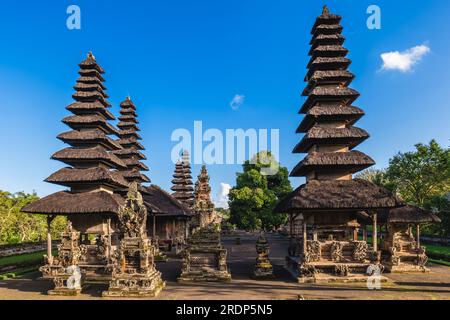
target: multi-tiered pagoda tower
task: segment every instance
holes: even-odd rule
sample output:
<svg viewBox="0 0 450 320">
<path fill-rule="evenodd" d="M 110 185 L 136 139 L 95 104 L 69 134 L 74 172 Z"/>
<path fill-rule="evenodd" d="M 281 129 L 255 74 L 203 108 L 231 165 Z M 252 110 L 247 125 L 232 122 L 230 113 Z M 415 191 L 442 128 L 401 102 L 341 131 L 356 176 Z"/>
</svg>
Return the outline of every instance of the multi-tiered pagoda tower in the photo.
<svg viewBox="0 0 450 320">
<path fill-rule="evenodd" d="M 211 200 L 211 188 L 209 183 L 210 179 L 207 171 L 206 166 L 202 166 L 201 172 L 195 184 L 195 188 L 194 197 L 195 197 L 194 208 L 196 215 L 196 219 L 195 223 L 200 227 L 203 227 L 212 223 L 213 221 L 214 209 L 214 205 Z"/>
<path fill-rule="evenodd" d="M 300 247 L 290 248 L 289 264 L 302 281 L 312 281 L 327 274 L 334 280 L 340 278 L 358 278 L 356 274 L 363 275 L 369 263 L 379 262 L 380 258 L 377 242 L 377 210 L 400 206 L 400 201 L 389 192 L 369 182 L 353 178 L 353 174 L 375 164 L 370 157 L 354 149 L 370 136 L 367 132 L 354 125 L 365 114 L 361 109 L 352 105 L 359 96 L 357 91 L 349 87 L 355 76 L 347 70 L 352 61 L 347 58 L 348 50 L 343 47 L 344 41 L 342 34 L 341 17 L 330 13 L 326 5 L 321 15 L 317 18 L 312 30 L 310 60 L 306 77 L 307 86 L 303 93 L 307 98 L 299 113 L 306 114 L 297 131 L 306 134 L 294 149 L 294 153 L 306 153 L 306 157 L 292 170 L 291 177 L 306 177 L 306 182 L 279 204 L 276 211 L 290 213 L 291 234 L 300 240 Z M 358 241 L 358 229 L 368 222 L 373 224 L 373 246 L 369 247 L 366 241 Z M 302 230 L 296 234 L 293 227 L 298 221 Z"/>
<path fill-rule="evenodd" d="M 150 179 L 141 171 L 148 171 L 148 167 L 140 161 L 146 159 L 146 156 L 139 150 L 145 150 L 140 142 L 141 138 L 138 133 L 139 129 L 136 111 L 136 107 L 129 96 L 128 98 L 120 104 L 121 108 L 118 126 L 120 130 L 118 134 L 120 138 L 118 142 L 122 147 L 122 149 L 114 151 L 114 154 L 118 156 L 126 165 L 126 169 L 122 169 L 121 172 L 126 180 L 130 182 L 136 182 L 140 183 L 150 182 Z"/>
<path fill-rule="evenodd" d="M 172 179 L 173 187 L 170 189 L 175 192 L 171 195 L 186 205 L 189 209 L 193 209 L 194 201 L 194 196 L 193 192 L 194 190 L 192 180 L 192 176 L 190 163 L 190 159 L 188 151 L 184 151 L 182 155 L 182 160 L 177 162 L 175 166 L 175 171 Z"/>
<path fill-rule="evenodd" d="M 59 134 L 58 138 L 71 146 L 53 154 L 52 159 L 58 160 L 69 166 L 51 175 L 45 181 L 70 188 L 66 191 L 57 192 L 23 208 L 23 212 L 48 215 L 48 242 L 47 265 L 41 268 L 45 277 L 53 279 L 58 293 L 68 292 L 65 282 L 69 276 L 62 271 L 67 266 L 66 253 L 75 258 L 69 263 L 79 265 L 83 270 L 83 275 L 87 278 L 91 277 L 98 279 L 99 274 L 105 275 L 110 261 L 113 244 L 112 236 L 116 229 L 116 214 L 124 199 L 114 192 L 128 187 L 128 183 L 118 171 L 127 169 L 127 165 L 112 152 L 122 148 L 110 137 L 118 134 L 117 130 L 108 122 L 115 117 L 108 111 L 109 105 L 104 85 L 103 70 L 96 61 L 90 52 L 85 60 L 80 64 L 79 77 L 75 86 L 76 93 L 72 96 L 76 102 L 66 108 L 74 114 L 63 119 L 63 122 L 73 130 Z M 70 251 L 65 253 L 62 245 L 58 257 L 52 257 L 50 224 L 55 215 L 64 215 L 68 217 L 69 223 L 67 235 L 71 235 L 66 242 L 70 242 Z"/>
</svg>

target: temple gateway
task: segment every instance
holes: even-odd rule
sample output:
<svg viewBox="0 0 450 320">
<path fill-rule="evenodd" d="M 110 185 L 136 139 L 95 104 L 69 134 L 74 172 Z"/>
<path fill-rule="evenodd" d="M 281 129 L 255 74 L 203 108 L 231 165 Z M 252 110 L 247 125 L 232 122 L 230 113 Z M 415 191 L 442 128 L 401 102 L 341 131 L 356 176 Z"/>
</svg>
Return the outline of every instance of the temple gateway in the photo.
<svg viewBox="0 0 450 320">
<path fill-rule="evenodd" d="M 299 112 L 305 115 L 296 132 L 305 134 L 294 149 L 293 153 L 306 153 L 305 157 L 291 172 L 291 177 L 306 177 L 306 183 L 302 185 L 279 204 L 275 211 L 289 214 L 291 241 L 286 266 L 300 282 L 366 280 L 366 274 L 369 266 L 376 265 L 383 271 L 385 263 L 389 271 L 404 271 L 425 270 L 426 257 L 424 248 L 412 237 L 411 224 L 418 227 L 421 223 L 438 220 L 436 216 L 411 206 L 405 206 L 404 202 L 387 190 L 367 181 L 352 178 L 354 174 L 375 164 L 374 160 L 355 148 L 370 136 L 366 131 L 354 125 L 364 115 L 364 111 L 353 104 L 360 95 L 357 91 L 349 87 L 355 76 L 347 70 L 352 61 L 347 58 L 348 50 L 343 46 L 345 39 L 342 34 L 341 17 L 330 13 L 326 5 L 322 13 L 316 20 L 311 32 L 312 36 L 308 71 L 305 78 L 307 85 L 302 95 L 307 98 Z M 379 224 L 387 224 L 387 237 L 380 247 L 378 241 Z M 366 228 L 370 224 L 372 244 L 368 242 Z M 362 230 L 363 238 L 358 237 Z"/>
</svg>

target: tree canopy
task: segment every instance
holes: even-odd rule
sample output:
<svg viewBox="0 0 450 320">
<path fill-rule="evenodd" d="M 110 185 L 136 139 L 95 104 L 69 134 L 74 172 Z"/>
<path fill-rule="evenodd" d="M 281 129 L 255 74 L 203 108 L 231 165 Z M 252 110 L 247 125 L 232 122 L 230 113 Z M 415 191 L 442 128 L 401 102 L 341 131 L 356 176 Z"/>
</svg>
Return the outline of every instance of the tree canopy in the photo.
<svg viewBox="0 0 450 320">
<path fill-rule="evenodd" d="M 242 229 L 253 230 L 261 228 L 268 229 L 277 227 L 286 222 L 287 216 L 282 214 L 273 213 L 273 210 L 278 200 L 282 199 L 292 192 L 292 188 L 288 176 L 289 176 L 287 168 L 281 167 L 273 155 L 270 152 L 264 151 L 255 155 L 251 161 L 246 161 L 243 165 L 243 172 L 237 174 L 236 185 L 230 192 L 230 222 Z"/>
<path fill-rule="evenodd" d="M 47 226 L 46 217 L 44 216 L 27 214 L 20 211 L 22 207 L 39 199 L 36 194 L 28 194 L 21 192 L 14 194 L 0 190 L 0 244 L 42 241 L 46 238 Z M 65 226 L 65 217 L 59 217 L 52 222 L 52 236 L 58 239 Z"/>
</svg>

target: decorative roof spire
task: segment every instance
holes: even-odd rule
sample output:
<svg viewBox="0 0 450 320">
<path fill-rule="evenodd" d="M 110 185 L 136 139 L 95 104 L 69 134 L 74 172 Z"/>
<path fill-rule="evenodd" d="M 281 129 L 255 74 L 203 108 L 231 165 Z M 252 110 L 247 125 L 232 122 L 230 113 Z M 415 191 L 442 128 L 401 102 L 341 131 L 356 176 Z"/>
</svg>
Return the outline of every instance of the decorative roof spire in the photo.
<svg viewBox="0 0 450 320">
<path fill-rule="evenodd" d="M 329 9 L 327 5 L 324 5 L 323 8 L 322 15 L 325 16 L 329 16 L 330 14 Z"/>
<path fill-rule="evenodd" d="M 89 51 L 87 57 L 87 58 L 91 60 L 95 60 L 95 57 L 92 52 L 93 51 Z"/>
</svg>

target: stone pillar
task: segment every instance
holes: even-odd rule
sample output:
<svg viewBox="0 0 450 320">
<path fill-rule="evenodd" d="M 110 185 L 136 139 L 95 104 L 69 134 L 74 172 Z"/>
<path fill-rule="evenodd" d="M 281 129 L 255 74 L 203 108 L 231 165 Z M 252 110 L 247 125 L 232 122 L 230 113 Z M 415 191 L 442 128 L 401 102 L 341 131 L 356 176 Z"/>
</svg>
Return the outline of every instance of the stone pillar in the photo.
<svg viewBox="0 0 450 320">
<path fill-rule="evenodd" d="M 48 215 L 47 218 L 47 254 L 48 264 L 51 265 L 53 264 L 52 245 L 51 228 L 51 222 L 54 220 L 55 216 L 52 216 Z"/>
<path fill-rule="evenodd" d="M 420 249 L 420 244 L 421 246 L 420 239 L 420 226 L 418 223 L 416 226 L 417 245 L 417 248 Z"/>
<path fill-rule="evenodd" d="M 111 247 L 112 243 L 111 230 L 111 218 L 107 218 L 107 234 L 108 244 L 106 248 L 107 252 L 106 251 L 106 255 L 108 259 L 108 261 L 110 261 L 112 253 L 112 249 Z"/>
<path fill-rule="evenodd" d="M 365 225 L 362 230 L 363 234 L 363 241 L 367 241 L 367 228 Z"/>
<path fill-rule="evenodd" d="M 303 229 L 303 253 L 306 253 L 307 251 L 307 229 L 306 220 L 304 217 L 302 225 Z"/>
<path fill-rule="evenodd" d="M 378 250 L 378 242 L 377 235 L 378 237 L 377 230 L 377 213 L 374 213 L 373 216 L 373 228 L 372 233 L 373 245 L 373 249 L 376 253 Z"/>
<path fill-rule="evenodd" d="M 318 241 L 318 232 L 316 228 L 314 228 L 313 233 L 313 239 L 314 241 Z"/>
<path fill-rule="evenodd" d="M 152 232 L 154 240 L 155 239 L 156 235 L 156 216 L 153 212 L 152 218 L 153 216 L 153 223 L 152 230 L 153 228 Z"/>
</svg>

